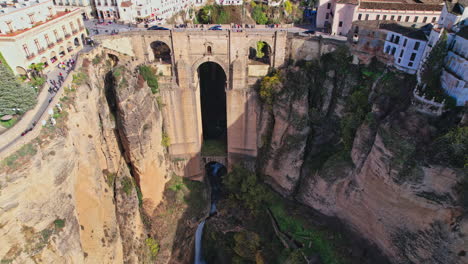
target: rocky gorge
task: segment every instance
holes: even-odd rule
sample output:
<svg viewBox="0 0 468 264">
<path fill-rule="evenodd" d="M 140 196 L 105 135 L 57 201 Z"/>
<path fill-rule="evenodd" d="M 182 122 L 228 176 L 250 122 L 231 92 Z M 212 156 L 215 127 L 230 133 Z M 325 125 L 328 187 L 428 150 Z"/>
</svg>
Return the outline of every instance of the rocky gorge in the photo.
<svg viewBox="0 0 468 264">
<path fill-rule="evenodd" d="M 207 220 L 203 239 L 205 260 L 209 263 L 307 263 L 387 263 L 467 263 L 466 251 L 468 226 L 466 218 L 466 160 L 467 130 L 465 109 L 452 109 L 439 118 L 425 116 L 412 109 L 410 98 L 415 78 L 392 71 L 377 63 L 370 66 L 354 65 L 344 47 L 311 62 L 294 61 L 272 72 L 257 83 L 259 106 L 256 110 L 258 123 L 258 155 L 254 172 L 232 163 L 231 172 L 222 180 L 225 186 L 217 215 Z M 118 58 L 96 51 L 80 58 L 73 82 L 62 99 L 64 111 L 56 113 L 59 125 L 43 127 L 39 137 L 2 162 L 0 176 L 0 236 L 3 242 L 0 251 L 1 263 L 189 263 L 193 260 L 194 236 L 198 224 L 210 210 L 208 184 L 180 178 L 178 162 L 170 157 L 167 148 L 170 143 L 164 131 L 163 102 L 144 73 L 146 67 L 123 55 Z M 361 248 L 349 245 L 356 241 L 363 244 Z"/>
</svg>

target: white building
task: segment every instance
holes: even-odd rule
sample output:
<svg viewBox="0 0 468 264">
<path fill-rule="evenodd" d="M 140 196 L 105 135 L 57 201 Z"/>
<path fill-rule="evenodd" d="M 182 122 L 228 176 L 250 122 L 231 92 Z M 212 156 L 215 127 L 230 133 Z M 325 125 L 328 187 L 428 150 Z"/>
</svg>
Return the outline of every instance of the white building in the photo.
<svg viewBox="0 0 468 264">
<path fill-rule="evenodd" d="M 243 0 L 216 0 L 216 3 L 219 5 L 241 5 L 243 4 Z"/>
<path fill-rule="evenodd" d="M 89 19 L 93 17 L 93 13 L 92 2 L 91 0 L 53 0 L 53 4 L 55 5 L 57 11 L 64 11 L 69 10 L 80 9 L 82 12 L 83 19 Z"/>
<path fill-rule="evenodd" d="M 442 88 L 450 95 L 457 99 L 457 105 L 461 106 L 466 104 L 468 101 L 468 26 L 464 26 L 454 37 L 453 40 L 449 42 L 445 66 L 442 72 L 441 79 Z"/>
<path fill-rule="evenodd" d="M 86 33 L 80 9 L 66 12 L 56 11 L 54 6 L 52 0 L 37 1 L 27 1 L 16 3 L 9 3 L 0 9 L 0 51 L 8 64 L 16 74 L 25 74 L 28 68 L 31 64 L 43 62 L 46 67 L 46 72 L 53 66 L 62 61 L 68 59 L 82 49 L 86 35 Z"/>
<path fill-rule="evenodd" d="M 97 15 L 96 13 L 98 19 L 101 20 L 119 20 L 120 18 L 118 4 L 117 0 L 94 0 L 94 6 L 96 10 Z"/>
<path fill-rule="evenodd" d="M 324 29 L 332 34 L 341 35 L 346 35 L 350 29 L 353 21 L 360 20 L 391 20 L 399 22 L 426 23 L 435 23 L 439 16 L 443 7 L 442 4 L 437 1 L 396 0 L 394 1 L 385 0 L 381 1 L 373 0 L 319 0 L 317 8 L 317 27 Z"/>
<path fill-rule="evenodd" d="M 381 28 L 387 31 L 387 34 L 384 46 L 384 53 L 394 56 L 394 66 L 400 70 L 412 74 L 416 73 L 420 65 L 427 42 L 427 37 L 423 30 L 410 27 L 405 27 L 395 23 L 390 24 L 382 24 Z"/>
</svg>

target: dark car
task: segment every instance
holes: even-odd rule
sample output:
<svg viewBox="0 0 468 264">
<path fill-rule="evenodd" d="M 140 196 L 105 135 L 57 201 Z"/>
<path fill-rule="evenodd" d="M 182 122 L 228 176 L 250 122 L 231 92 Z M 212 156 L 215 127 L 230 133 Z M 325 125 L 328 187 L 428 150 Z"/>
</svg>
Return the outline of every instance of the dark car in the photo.
<svg viewBox="0 0 468 264">
<path fill-rule="evenodd" d="M 148 30 L 170 30 L 168 28 L 157 26 L 152 26 L 147 29 Z"/>
<path fill-rule="evenodd" d="M 302 32 L 305 34 L 315 34 L 315 31 L 313 30 L 308 30 L 306 31 Z"/>
<path fill-rule="evenodd" d="M 216 25 L 211 27 L 207 30 L 222 30 L 221 25 Z"/>
</svg>

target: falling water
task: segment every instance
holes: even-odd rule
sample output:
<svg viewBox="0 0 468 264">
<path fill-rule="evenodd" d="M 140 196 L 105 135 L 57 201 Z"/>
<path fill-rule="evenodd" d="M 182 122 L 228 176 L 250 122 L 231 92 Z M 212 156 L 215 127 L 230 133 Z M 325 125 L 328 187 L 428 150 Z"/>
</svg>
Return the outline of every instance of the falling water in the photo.
<svg viewBox="0 0 468 264">
<path fill-rule="evenodd" d="M 203 220 L 198 226 L 195 235 L 195 259 L 194 263 L 197 264 L 205 264 L 205 263 L 202 258 L 201 249 L 201 242 L 203 231 L 203 230 L 205 223 L 206 220 Z"/>
</svg>

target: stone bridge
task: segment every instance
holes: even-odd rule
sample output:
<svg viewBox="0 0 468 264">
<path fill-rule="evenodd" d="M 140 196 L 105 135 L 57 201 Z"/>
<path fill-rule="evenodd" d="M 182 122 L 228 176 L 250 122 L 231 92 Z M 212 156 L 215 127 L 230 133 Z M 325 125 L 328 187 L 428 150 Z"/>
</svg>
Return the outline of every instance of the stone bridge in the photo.
<svg viewBox="0 0 468 264">
<path fill-rule="evenodd" d="M 286 31 L 251 31 L 236 32 L 228 30 L 218 31 L 171 31 L 138 31 L 109 36 L 98 36 L 94 39 L 111 55 L 129 57 L 136 64 L 149 64 L 156 68 L 159 76 L 160 95 L 165 106 L 162 109 L 164 120 L 164 128 L 170 139 L 169 152 L 172 158 L 186 161 L 180 174 L 188 177 L 199 176 L 203 173 L 204 163 L 200 153 L 203 140 L 203 132 L 200 96 L 200 82 L 199 67 L 206 62 L 214 62 L 223 69 L 226 79 L 224 87 L 226 96 L 227 154 L 228 165 L 240 160 L 247 166 L 253 166 L 257 155 L 257 130 L 258 100 L 253 85 L 271 69 L 279 67 L 289 60 L 310 59 L 318 58 L 322 53 L 330 51 L 343 42 L 323 39 L 319 37 L 307 38 L 294 36 Z M 252 50 L 257 49 L 257 42 L 263 42 L 266 47 L 267 58 L 261 62 L 250 59 Z M 162 59 L 154 48 L 162 44 L 169 49 L 169 56 Z"/>
</svg>

